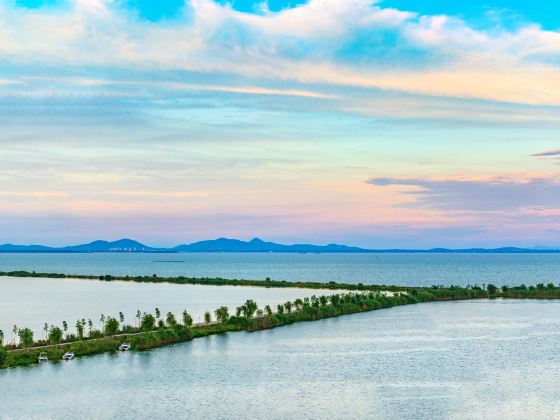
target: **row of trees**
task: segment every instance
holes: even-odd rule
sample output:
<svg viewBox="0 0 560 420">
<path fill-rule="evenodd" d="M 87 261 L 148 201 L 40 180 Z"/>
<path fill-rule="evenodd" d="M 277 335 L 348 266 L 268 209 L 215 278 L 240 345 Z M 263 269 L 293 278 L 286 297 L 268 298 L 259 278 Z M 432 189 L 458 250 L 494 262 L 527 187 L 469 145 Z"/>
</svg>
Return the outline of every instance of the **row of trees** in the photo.
<svg viewBox="0 0 560 420">
<path fill-rule="evenodd" d="M 43 331 L 43 336 L 41 340 L 34 341 L 34 332 L 29 328 L 19 328 L 15 324 L 12 330 L 13 336 L 13 340 L 11 344 L 4 345 L 5 337 L 4 332 L 0 329 L 0 347 L 15 348 L 26 348 L 36 345 L 44 345 L 48 344 L 55 345 L 65 342 L 69 342 L 80 341 L 86 339 L 93 339 L 122 334 L 156 330 L 157 329 L 169 327 L 175 327 L 178 323 L 173 313 L 168 312 L 164 320 L 161 316 L 159 308 L 155 308 L 155 315 L 137 310 L 134 326 L 125 324 L 125 318 L 123 313 L 119 312 L 118 318 L 102 314 L 100 318 L 100 325 L 99 329 L 94 328 L 94 324 L 92 320 L 78 319 L 75 324 L 75 333 L 68 333 L 68 323 L 62 320 L 62 327 L 52 325 L 44 324 Z M 183 325 L 190 328 L 193 323 L 192 316 L 185 310 L 182 314 L 182 320 Z M 19 339 L 19 345 L 16 343 Z"/>
<path fill-rule="evenodd" d="M 173 313 L 169 312 L 163 320 L 160 309 L 156 307 L 154 314 L 138 311 L 136 313 L 134 326 L 125 324 L 125 317 L 123 312 L 119 312 L 118 319 L 110 316 L 100 315 L 100 328 L 95 330 L 93 320 L 77 319 L 75 326 L 76 334 L 68 334 L 68 322 L 62 321 L 62 328 L 45 323 L 44 328 L 43 340 L 34 343 L 32 331 L 28 328 L 19 329 L 15 324 L 13 330 L 14 338 L 12 347 L 16 347 L 16 337 L 19 337 L 19 346 L 25 348 L 37 344 L 57 344 L 79 340 L 100 338 L 120 334 L 142 332 L 176 326 L 178 322 Z M 378 291 L 352 293 L 315 296 L 300 298 L 276 306 L 276 314 L 290 314 L 294 311 L 300 311 L 307 307 L 317 308 L 329 305 L 338 306 L 341 301 L 349 296 L 357 296 L 364 295 L 381 297 L 385 295 Z M 434 286 L 427 288 L 411 289 L 410 293 L 397 293 L 396 296 L 419 296 L 428 292 L 449 295 L 450 299 L 492 296 L 500 292 L 498 288 L 492 285 L 488 285 L 486 290 L 477 286 L 471 286 L 464 288 L 457 286 L 446 287 Z M 273 311 L 269 304 L 260 309 L 254 300 L 247 300 L 243 305 L 236 307 L 234 319 L 250 319 L 254 317 L 260 318 L 273 315 Z M 214 319 L 210 312 L 206 312 L 203 317 L 205 324 L 210 324 L 215 321 L 220 324 L 227 324 L 231 317 L 227 306 L 222 306 L 213 311 Z M 190 328 L 194 322 L 191 316 L 185 309 L 182 315 L 182 324 Z M 521 286 L 510 289 L 517 291 L 521 290 L 544 289 L 538 284 L 536 288 L 532 286 L 528 288 Z M 4 340 L 4 334 L 0 329 L 0 346 Z M 501 293 L 510 290 L 507 286 L 502 286 Z M 546 288 L 551 289 L 550 285 Z"/>
<path fill-rule="evenodd" d="M 136 311 L 135 326 L 125 324 L 124 314 L 120 311 L 118 318 L 102 314 L 100 318 L 100 328 L 95 330 L 93 320 L 78 319 L 75 324 L 75 333 L 68 333 L 68 323 L 64 320 L 61 327 L 45 323 L 43 330 L 44 334 L 42 340 L 34 341 L 34 335 L 32 330 L 28 328 L 18 328 L 15 324 L 13 328 L 14 337 L 13 344 L 7 346 L 11 348 L 26 348 L 36 345 L 43 345 L 47 344 L 56 345 L 65 342 L 71 342 L 129 333 L 147 332 L 165 328 L 174 328 L 180 323 L 172 312 L 168 312 L 164 319 L 161 315 L 159 308 L 155 308 L 154 314 L 146 312 Z M 307 305 L 316 306 L 326 306 L 329 302 L 336 303 L 339 295 L 334 295 L 330 297 L 322 296 L 318 297 L 314 296 L 285 303 L 277 306 L 277 314 L 290 313 L 294 310 L 298 311 Z M 236 308 L 234 319 L 242 318 L 249 319 L 255 317 L 260 318 L 274 314 L 272 308 L 268 305 L 261 309 L 255 301 L 247 300 L 244 304 Z M 209 325 L 215 323 L 226 325 L 231 318 L 228 307 L 222 305 L 213 312 L 214 318 L 211 312 L 206 312 L 203 317 L 205 324 Z M 193 324 L 193 317 L 185 310 L 180 321 L 183 326 L 190 328 Z M 4 334 L 0 329 L 0 347 L 4 342 Z M 16 346 L 16 337 L 19 337 L 19 346 Z"/>
<path fill-rule="evenodd" d="M 204 313 L 204 324 L 252 328 L 250 320 L 265 320 L 284 323 L 293 314 L 309 316 L 313 319 L 326 316 L 333 316 L 339 313 L 347 313 L 409 303 L 439 300 L 453 300 L 492 297 L 500 297 L 523 298 L 527 297 L 542 298 L 560 297 L 560 289 L 551 284 L 540 284 L 528 287 L 524 285 L 513 287 L 503 286 L 499 288 L 491 284 L 480 286 L 458 287 L 460 286 L 421 288 L 410 289 L 407 293 L 397 292 L 391 296 L 379 291 L 355 292 L 307 297 L 277 305 L 274 312 L 269 304 L 260 309 L 255 301 L 249 300 L 236 308 L 234 314 L 230 314 L 228 307 L 222 306 L 213 311 Z M 13 327 L 14 343 L 4 347 L 11 348 L 27 348 L 35 345 L 56 344 L 101 338 L 114 335 L 147 332 L 180 327 L 190 329 L 193 325 L 193 319 L 185 309 L 180 320 L 170 311 L 163 317 L 158 307 L 153 314 L 137 310 L 134 325 L 126 324 L 124 315 L 121 311 L 117 317 L 100 315 L 100 328 L 96 329 L 92 320 L 78 319 L 75 325 L 75 333 L 68 333 L 68 322 L 62 321 L 62 328 L 45 323 L 43 339 L 35 342 L 33 332 L 30 328 Z M 0 347 L 4 346 L 5 335 L 0 329 Z M 20 339 L 17 347 L 16 338 Z"/>
</svg>

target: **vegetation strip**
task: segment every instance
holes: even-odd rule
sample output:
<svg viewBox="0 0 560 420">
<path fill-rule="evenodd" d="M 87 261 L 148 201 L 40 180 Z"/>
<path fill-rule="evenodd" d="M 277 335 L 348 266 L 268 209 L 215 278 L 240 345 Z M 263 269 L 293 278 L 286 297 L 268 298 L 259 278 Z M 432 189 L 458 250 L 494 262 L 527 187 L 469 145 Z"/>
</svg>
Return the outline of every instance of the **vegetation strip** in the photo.
<svg viewBox="0 0 560 420">
<path fill-rule="evenodd" d="M 503 287 L 499 289 L 491 284 L 485 289 L 476 286 L 466 288 L 454 287 L 408 288 L 406 293 L 399 293 L 389 296 L 379 291 L 353 292 L 300 299 L 277 306 L 276 312 L 268 305 L 261 310 L 254 301 L 249 300 L 243 305 L 236 308 L 235 315 L 230 315 L 228 307 L 220 307 L 214 311 L 214 322 L 209 311 L 205 315 L 205 323 L 193 325 L 192 317 L 184 310 L 181 322 L 177 321 L 173 313 L 169 312 L 164 320 L 156 307 L 155 314 L 137 312 L 137 326 L 125 325 L 123 313 L 119 313 L 119 319 L 101 316 L 102 330 L 94 329 L 91 320 L 87 323 L 84 319 L 76 321 L 76 334 L 63 334 L 67 329 L 67 323 L 63 322 L 63 328 L 45 325 L 45 339 L 34 341 L 33 332 L 28 328 L 20 329 L 14 326 L 14 335 L 19 335 L 19 344 L 7 344 L 3 347 L 4 333 L 0 331 L 0 368 L 23 366 L 37 363 L 39 354 L 46 352 L 50 360 L 60 360 L 65 352 L 70 352 L 80 356 L 116 351 L 120 344 L 127 342 L 136 350 L 144 350 L 187 341 L 199 337 L 236 331 L 254 331 L 273 328 L 298 322 L 318 320 L 343 315 L 369 311 L 401 305 L 427 302 L 490 298 L 521 298 L 554 299 L 560 298 L 560 288 L 550 284 L 533 286 Z M 86 337 L 85 331 L 86 325 L 90 328 Z"/>
<path fill-rule="evenodd" d="M 126 281 L 142 283 L 166 283 L 221 286 L 227 285 L 234 286 L 247 286 L 273 288 L 296 288 L 319 289 L 363 291 L 405 291 L 412 288 L 390 285 L 365 285 L 361 283 L 357 284 L 339 283 L 332 281 L 327 283 L 321 282 L 297 282 L 274 280 L 267 278 L 263 280 L 232 279 L 216 278 L 203 278 L 179 276 L 175 277 L 161 277 L 155 274 L 151 276 L 140 276 L 86 275 L 54 273 L 42 273 L 23 271 L 0 272 L 0 276 L 21 277 L 60 278 L 82 279 L 106 281 Z"/>
</svg>

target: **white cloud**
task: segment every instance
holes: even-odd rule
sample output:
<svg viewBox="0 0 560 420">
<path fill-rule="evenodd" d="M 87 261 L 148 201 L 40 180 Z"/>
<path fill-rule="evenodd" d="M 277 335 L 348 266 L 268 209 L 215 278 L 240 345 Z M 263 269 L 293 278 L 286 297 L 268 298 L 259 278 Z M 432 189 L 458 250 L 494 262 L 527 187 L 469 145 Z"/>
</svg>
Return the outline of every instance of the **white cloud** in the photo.
<svg viewBox="0 0 560 420">
<path fill-rule="evenodd" d="M 283 10 L 279 12 L 266 12 L 261 15 L 238 12 L 227 6 L 221 6 L 210 0 L 193 0 L 192 5 L 198 23 L 204 23 L 206 28 L 227 23 L 244 24 L 247 28 L 271 36 L 284 36 L 305 39 L 334 39 L 347 34 L 357 28 L 374 25 L 378 27 L 396 27 L 415 15 L 409 12 L 403 12 L 393 9 L 382 9 L 372 4 L 372 0 L 310 0 L 306 5 Z"/>
<path fill-rule="evenodd" d="M 69 72 L 86 72 L 85 67 L 118 68 L 122 71 L 149 70 L 183 70 L 221 74 L 226 87 L 230 74 L 258 79 L 261 86 L 273 80 L 319 85 L 324 84 L 342 87 L 374 88 L 432 96 L 479 99 L 536 105 L 560 105 L 560 72 L 557 64 L 560 53 L 560 33 L 544 30 L 534 25 L 510 31 L 497 28 L 493 31 L 476 30 L 460 19 L 446 16 L 417 16 L 413 13 L 385 8 L 368 0 L 312 0 L 301 6 L 277 12 L 264 11 L 260 14 L 243 13 L 210 0 L 192 0 L 185 16 L 176 22 L 156 24 L 139 20 L 111 0 L 76 0 L 71 8 L 30 11 L 4 5 L 0 9 L 0 56 L 14 68 L 43 64 Z M 354 43 L 364 43 L 374 49 L 349 57 L 342 51 L 353 48 Z M 384 33 L 396 39 L 393 44 L 385 42 Z M 315 90 L 297 88 L 293 92 Z"/>
</svg>

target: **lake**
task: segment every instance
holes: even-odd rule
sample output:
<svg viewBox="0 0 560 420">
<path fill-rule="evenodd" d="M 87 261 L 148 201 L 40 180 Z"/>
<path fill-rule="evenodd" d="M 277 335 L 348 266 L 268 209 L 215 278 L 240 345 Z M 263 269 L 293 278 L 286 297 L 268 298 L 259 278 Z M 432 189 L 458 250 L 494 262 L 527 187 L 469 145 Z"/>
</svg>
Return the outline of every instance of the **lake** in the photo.
<svg viewBox="0 0 560 420">
<path fill-rule="evenodd" d="M 265 418 L 277 419 L 290 418 L 480 419 L 517 418 L 544 419 L 560 417 L 560 388 L 558 384 L 560 336 L 560 302 L 482 300 L 474 301 L 419 304 L 288 326 L 273 330 L 215 336 L 141 353 L 107 354 L 66 362 L 0 371 L 2 414 L 5 418 L 197 418 L 220 419 Z"/>
<path fill-rule="evenodd" d="M 236 307 L 242 305 L 248 298 L 256 301 L 261 308 L 268 304 L 275 308 L 277 304 L 313 295 L 333 294 L 327 290 L 298 289 L 294 288 L 270 289 L 258 287 L 212 286 L 124 282 L 120 281 L 104 282 L 98 280 L 39 278 L 22 278 L 0 277 L 0 330 L 4 331 L 7 341 L 11 341 L 15 338 L 12 332 L 14 323 L 20 328 L 27 327 L 33 330 L 36 338 L 44 337 L 43 327 L 45 323 L 61 326 L 63 321 L 67 321 L 72 332 L 78 319 L 91 318 L 97 328 L 101 328 L 100 320 L 101 314 L 112 316 L 118 319 L 119 312 L 123 312 L 126 323 L 134 325 L 137 311 L 154 313 L 157 306 L 164 317 L 167 312 L 173 312 L 180 321 L 185 308 L 190 314 L 195 322 L 202 322 L 204 313 L 225 305 L 234 313 Z"/>
<path fill-rule="evenodd" d="M 389 284 L 416 286 L 446 285 L 455 284 L 464 286 L 470 284 L 531 284 L 552 282 L 556 284 L 560 282 L 560 254 L 331 254 L 281 254 L 269 253 L 261 254 L 223 253 L 186 254 L 126 254 L 106 253 L 84 254 L 34 254 L 0 253 L 0 271 L 24 270 L 42 272 L 56 272 L 69 274 L 122 275 L 143 275 L 211 277 L 258 279 L 269 277 L 276 280 L 301 281 L 333 281 L 350 283 Z"/>
</svg>

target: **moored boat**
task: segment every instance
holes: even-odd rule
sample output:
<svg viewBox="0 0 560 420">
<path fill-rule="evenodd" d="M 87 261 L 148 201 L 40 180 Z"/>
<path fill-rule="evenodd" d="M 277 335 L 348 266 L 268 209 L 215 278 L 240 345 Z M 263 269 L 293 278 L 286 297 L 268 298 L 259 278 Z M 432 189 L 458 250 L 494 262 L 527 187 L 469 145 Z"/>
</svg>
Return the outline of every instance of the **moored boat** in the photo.
<svg viewBox="0 0 560 420">
<path fill-rule="evenodd" d="M 119 346 L 119 351 L 128 351 L 131 347 L 131 345 L 127 343 L 124 343 Z"/>
</svg>

